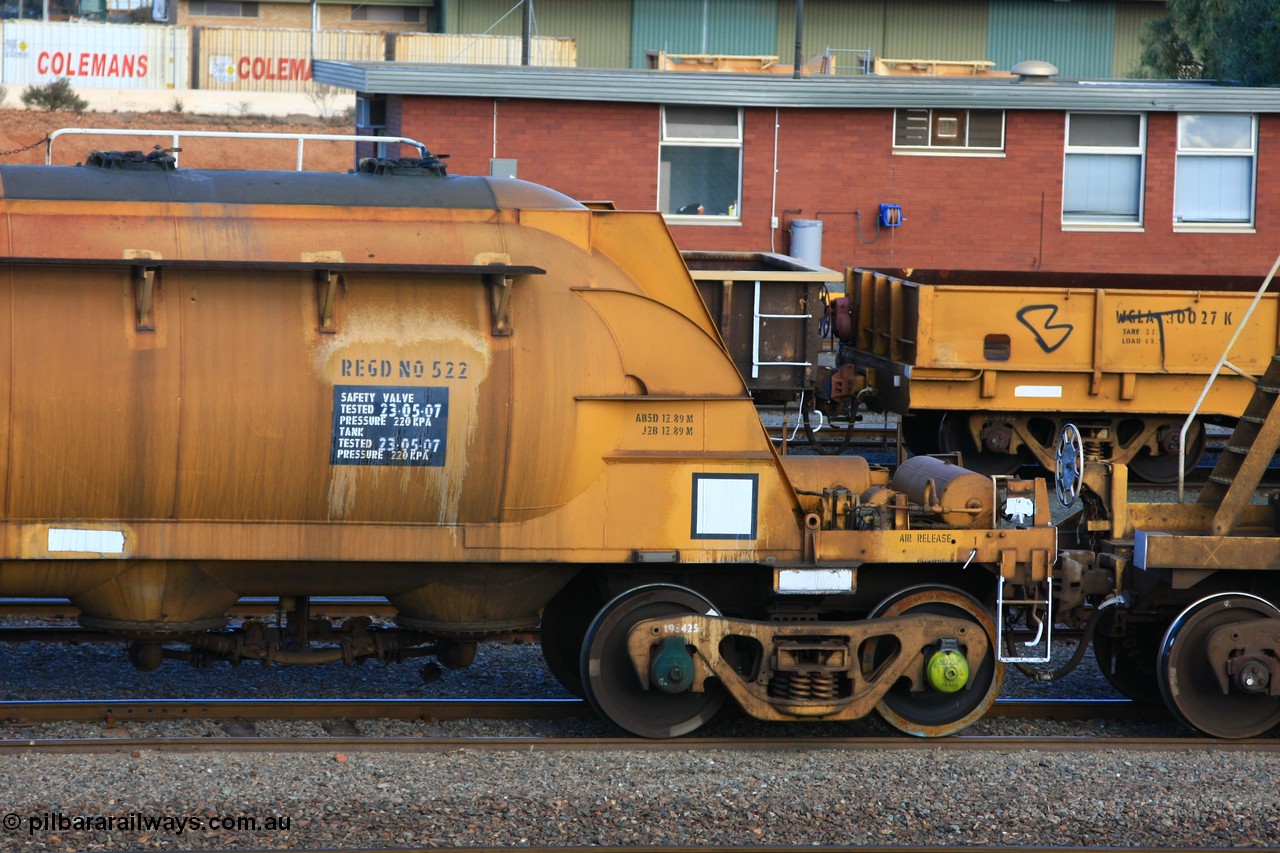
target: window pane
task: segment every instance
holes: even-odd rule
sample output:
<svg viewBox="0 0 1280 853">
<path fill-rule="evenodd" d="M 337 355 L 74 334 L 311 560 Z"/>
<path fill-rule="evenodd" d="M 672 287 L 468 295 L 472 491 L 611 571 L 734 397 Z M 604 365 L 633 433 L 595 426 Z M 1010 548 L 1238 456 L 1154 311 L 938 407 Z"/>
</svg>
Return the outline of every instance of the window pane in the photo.
<svg viewBox="0 0 1280 853">
<path fill-rule="evenodd" d="M 981 111 L 975 110 L 969 112 L 969 147 L 998 149 L 1003 147 L 1002 133 L 1003 129 L 1003 113 L 999 111 Z"/>
<path fill-rule="evenodd" d="M 1073 147 L 1078 146 L 1124 148 L 1137 148 L 1141 146 L 1140 133 L 1140 117 L 1136 115 L 1113 115 L 1073 114 L 1069 115 L 1069 128 L 1068 145 Z"/>
<path fill-rule="evenodd" d="M 1183 149 L 1221 149 L 1253 151 L 1253 129 L 1251 116 L 1229 115 L 1180 115 L 1179 120 L 1179 147 Z"/>
<path fill-rule="evenodd" d="M 897 109 L 895 113 L 895 134 L 894 145 L 899 146 L 924 146 L 928 144 L 929 136 L 929 109 Z"/>
<path fill-rule="evenodd" d="M 998 110 L 933 110 L 918 108 L 903 108 L 895 110 L 894 147 L 957 148 L 1002 150 L 1003 146 L 1003 112 Z"/>
<path fill-rule="evenodd" d="M 739 148 L 663 146 L 661 152 L 663 184 L 660 188 L 660 204 L 662 212 L 696 214 L 700 211 L 705 215 L 728 215 L 729 205 L 738 199 Z"/>
<path fill-rule="evenodd" d="M 664 110 L 666 127 L 664 136 L 668 139 L 690 139 L 729 140 L 736 141 L 740 139 L 738 113 L 736 108 L 666 106 Z"/>
<path fill-rule="evenodd" d="M 965 142 L 964 112 L 945 112 L 935 111 L 933 115 L 933 132 L 931 141 L 933 145 L 950 147 L 963 146 Z"/>
<path fill-rule="evenodd" d="M 1252 157 L 1210 156 L 1184 156 L 1178 158 L 1174 205 L 1175 222 L 1251 222 Z"/>
<path fill-rule="evenodd" d="M 1063 215 L 1065 220 L 1133 222 L 1138 221 L 1141 158 L 1137 156 L 1067 154 L 1064 187 Z"/>
</svg>

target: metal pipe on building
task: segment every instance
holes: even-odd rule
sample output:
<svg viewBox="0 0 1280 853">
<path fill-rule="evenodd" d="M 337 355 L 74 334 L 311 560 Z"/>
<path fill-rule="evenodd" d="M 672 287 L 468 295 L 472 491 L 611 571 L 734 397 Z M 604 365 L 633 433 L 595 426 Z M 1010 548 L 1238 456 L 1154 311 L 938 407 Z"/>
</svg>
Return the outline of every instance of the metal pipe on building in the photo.
<svg viewBox="0 0 1280 853">
<path fill-rule="evenodd" d="M 533 0 L 522 0 L 522 33 L 521 66 L 530 66 L 533 10 Z"/>
<path fill-rule="evenodd" d="M 804 61 L 803 46 L 803 20 L 804 0 L 796 0 L 795 44 L 793 77 L 799 80 L 802 76 L 802 68 Z"/>
</svg>

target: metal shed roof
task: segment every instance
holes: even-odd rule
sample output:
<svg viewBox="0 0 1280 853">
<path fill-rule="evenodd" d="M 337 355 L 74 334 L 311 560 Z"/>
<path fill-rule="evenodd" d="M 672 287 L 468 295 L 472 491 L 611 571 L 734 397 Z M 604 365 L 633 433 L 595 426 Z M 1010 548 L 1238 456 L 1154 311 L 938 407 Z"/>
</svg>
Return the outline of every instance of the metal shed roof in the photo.
<svg viewBox="0 0 1280 853">
<path fill-rule="evenodd" d="M 1225 86 L 1196 81 L 1090 80 L 1023 81 L 1004 79 L 901 77 L 793 77 L 761 74 L 687 73 L 601 69 L 562 69 L 315 60 L 313 81 L 365 93 L 437 97 L 484 97 L 791 108 L 875 108 L 938 107 L 1018 110 L 1168 111 L 1242 113 L 1280 112 L 1280 89 Z"/>
</svg>

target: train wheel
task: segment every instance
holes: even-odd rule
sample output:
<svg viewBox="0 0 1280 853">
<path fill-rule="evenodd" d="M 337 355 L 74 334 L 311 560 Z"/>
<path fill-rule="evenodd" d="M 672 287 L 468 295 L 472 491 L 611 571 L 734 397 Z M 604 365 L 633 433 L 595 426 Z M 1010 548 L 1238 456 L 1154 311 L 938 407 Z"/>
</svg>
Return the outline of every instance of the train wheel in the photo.
<svg viewBox="0 0 1280 853">
<path fill-rule="evenodd" d="M 901 591 L 882 602 L 870 613 L 870 618 L 899 616 L 909 614 L 933 614 L 966 619 L 981 627 L 988 637 L 988 651 L 978 668 L 970 673 L 967 687 L 957 690 L 942 690 L 927 683 L 921 692 L 913 692 L 909 681 L 905 679 L 894 685 L 878 704 L 876 710 L 879 716 L 899 731 L 918 737 L 946 736 L 962 730 L 983 716 L 994 702 L 1002 688 L 1004 677 L 1004 664 L 996 660 L 997 639 L 994 622 L 985 608 L 973 597 L 958 589 L 940 586 L 921 586 Z M 875 663 L 876 650 L 871 648 L 866 662 Z M 921 650 L 928 661 L 936 650 Z"/>
<path fill-rule="evenodd" d="M 1246 692 L 1233 684 L 1224 695 L 1214 671 L 1214 663 L 1207 657 L 1209 635 L 1220 626 L 1263 618 L 1280 619 L 1280 609 L 1264 599 L 1244 593 L 1220 593 L 1203 599 L 1186 608 L 1170 625 L 1161 644 L 1158 659 L 1161 692 L 1170 711 L 1188 725 L 1210 736 L 1235 739 L 1255 737 L 1280 724 L 1280 700 L 1267 694 L 1265 689 L 1259 692 Z"/>
<path fill-rule="evenodd" d="M 579 697 L 585 697 L 581 676 L 581 659 L 583 643 L 591 623 L 604 601 L 597 579 L 586 571 L 578 575 L 544 606 L 541 619 L 540 640 L 543 657 L 551 674 L 567 691 Z"/>
<path fill-rule="evenodd" d="M 1130 623 L 1121 637 L 1106 636 L 1100 631 L 1093 636 L 1093 653 L 1103 675 L 1109 684 L 1124 696 L 1136 702 L 1158 705 L 1163 701 L 1157 667 L 1157 659 L 1164 630 L 1162 625 L 1151 623 Z"/>
<path fill-rule="evenodd" d="M 1133 457 L 1128 464 L 1135 477 L 1150 483 L 1165 484 L 1177 482 L 1179 461 L 1176 449 L 1179 428 L 1167 427 L 1158 435 L 1165 435 L 1169 438 L 1163 442 L 1169 446 L 1166 452 L 1154 456 L 1146 448 Z M 1194 421 L 1188 433 L 1188 448 L 1185 455 L 1184 469 L 1186 473 L 1190 473 L 1200 461 L 1206 451 L 1207 439 L 1203 425 L 1200 421 Z"/>
<path fill-rule="evenodd" d="M 724 702 L 726 694 L 719 682 L 707 682 L 705 692 L 667 693 L 652 685 L 647 690 L 642 688 L 626 649 L 627 636 L 632 626 L 645 619 L 692 613 L 716 613 L 712 604 L 694 591 L 676 585 L 654 584 L 635 588 L 619 595 L 603 607 L 589 628 L 582 650 L 581 675 L 587 699 L 599 714 L 632 734 L 652 738 L 676 737 L 694 731 L 712 718 Z"/>
<path fill-rule="evenodd" d="M 1022 452 L 1006 453 L 985 450 L 976 443 L 969 430 L 967 414 L 950 412 L 943 415 L 939 424 L 938 445 L 942 453 L 960 453 L 964 468 L 988 476 L 1015 474 L 1026 460 Z"/>
</svg>

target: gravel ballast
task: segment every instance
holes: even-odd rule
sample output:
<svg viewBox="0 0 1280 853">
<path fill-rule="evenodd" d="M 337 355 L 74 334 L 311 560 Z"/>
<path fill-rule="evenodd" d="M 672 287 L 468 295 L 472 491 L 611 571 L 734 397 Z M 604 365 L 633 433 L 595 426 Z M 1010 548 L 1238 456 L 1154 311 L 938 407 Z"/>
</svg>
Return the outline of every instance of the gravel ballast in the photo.
<svg viewBox="0 0 1280 853">
<path fill-rule="evenodd" d="M 128 751 L 85 755 L 27 754 L 0 763 L 0 850 L 172 849 L 372 846 L 821 844 L 826 845 L 1162 845 L 1275 847 L 1280 844 L 1280 756 L 1233 749 L 1048 751 L 1013 749 L 999 753 L 950 751 L 942 741 L 919 748 L 873 750 L 800 747 L 779 751 L 594 749 L 574 752 L 458 750 L 415 753 L 367 751 L 303 753 Z M 118 646 L 57 647 L 20 644 L 0 651 L 6 661 L 5 698 L 104 698 L 117 695 L 211 697 L 562 697 L 567 694 L 547 675 L 537 646 L 483 646 L 476 666 L 424 685 L 413 666 L 278 668 L 217 666 L 197 670 L 172 660 L 150 675 L 131 670 Z M 593 718 L 559 721 L 356 722 L 360 733 L 390 736 L 617 736 L 615 728 Z M 6 726 L 4 737 L 216 736 L 229 729 L 212 721 L 157 722 L 116 725 Z M 968 731 L 979 734 L 1058 733 L 1130 735 L 1184 733 L 1175 723 L 1051 723 L 986 719 Z M 1113 695 L 1089 659 L 1062 684 L 1038 685 L 1010 673 L 1004 695 Z M 790 727 L 789 734 L 889 735 L 871 718 L 851 724 Z M 706 734 L 775 736 L 781 729 L 727 716 L 703 730 Z M 321 723 L 260 723 L 250 729 L 260 735 L 327 735 Z"/>
</svg>

